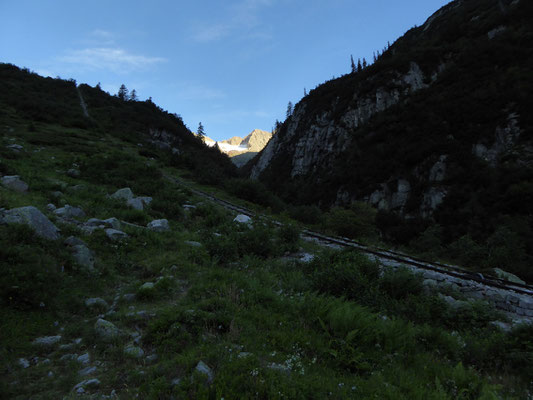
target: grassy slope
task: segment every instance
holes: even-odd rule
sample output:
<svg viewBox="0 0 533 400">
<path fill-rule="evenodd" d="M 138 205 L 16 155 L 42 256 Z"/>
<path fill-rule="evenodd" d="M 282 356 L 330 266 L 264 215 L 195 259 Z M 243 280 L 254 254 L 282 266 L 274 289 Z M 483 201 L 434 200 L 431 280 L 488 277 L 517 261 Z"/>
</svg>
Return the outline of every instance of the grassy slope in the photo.
<svg viewBox="0 0 533 400">
<path fill-rule="evenodd" d="M 171 232 L 161 234 L 125 227 L 130 239 L 122 243 L 111 243 L 101 231 L 87 237 L 71 226 L 61 226 L 64 238 L 72 234 L 81 237 L 97 255 L 97 275 L 88 275 L 77 266 L 63 245 L 38 239 L 25 227 L 0 226 L 2 272 L 0 321 L 2 369 L 0 373 L 0 393 L 7 398 L 61 399 L 83 378 L 76 374 L 81 367 L 76 361 L 60 360 L 64 354 L 89 352 L 102 385 L 93 392 L 108 395 L 114 388 L 121 398 L 194 398 L 382 398 L 399 399 L 496 398 L 497 393 L 507 398 L 522 398 L 531 373 L 531 328 L 520 328 L 507 336 L 490 325 L 485 306 L 474 304 L 453 311 L 445 302 L 422 291 L 419 280 L 405 273 L 380 277 L 375 266 L 356 254 L 324 254 L 309 266 L 283 262 L 278 257 L 300 246 L 293 231 L 258 225 L 251 230 L 233 225 L 231 215 L 166 182 L 158 171 L 181 176 L 187 172 L 168 167 L 167 156 L 156 151 L 156 160 L 140 156 L 137 146 L 107 133 L 41 122 L 32 123 L 14 113 L 1 116 L 0 168 L 4 174 L 18 174 L 31 186 L 28 194 L 17 194 L 0 188 L 0 208 L 34 205 L 44 212 L 46 203 L 80 205 L 89 217 L 114 217 L 141 225 L 162 216 L 170 220 Z M 99 296 L 111 303 L 116 295 L 138 293 L 133 304 L 120 300 L 116 315 L 105 317 L 127 332 L 142 332 L 141 346 L 147 354 L 154 353 L 159 357 L 155 363 L 128 358 L 122 351 L 132 338 L 127 337 L 106 345 L 95 337 L 93 325 L 101 311 L 86 309 L 84 299 Z M 131 186 L 137 195 L 153 195 L 154 201 L 146 211 L 134 211 L 105 196 L 121 187 Z M 62 344 L 81 337 L 82 343 L 70 350 L 38 349 L 30 344 L 36 336 L 62 334 Z M 201 359 L 215 371 L 215 380 L 209 387 L 193 369 Z M 17 363 L 19 357 L 31 358 L 39 356 L 37 364 L 23 370 Z M 67 177 L 66 172 L 75 162 L 81 169 L 80 178 Z M 127 314 L 141 309 L 157 315 L 148 319 Z M 4 146 L 15 142 L 25 147 L 19 155 Z M 189 202 L 198 206 L 191 214 L 184 214 L 182 204 Z M 153 290 L 138 289 L 145 282 L 157 282 Z M 201 249 L 185 244 L 185 240 L 201 241 Z M 64 193 L 58 199 L 51 194 L 58 189 Z"/>
</svg>

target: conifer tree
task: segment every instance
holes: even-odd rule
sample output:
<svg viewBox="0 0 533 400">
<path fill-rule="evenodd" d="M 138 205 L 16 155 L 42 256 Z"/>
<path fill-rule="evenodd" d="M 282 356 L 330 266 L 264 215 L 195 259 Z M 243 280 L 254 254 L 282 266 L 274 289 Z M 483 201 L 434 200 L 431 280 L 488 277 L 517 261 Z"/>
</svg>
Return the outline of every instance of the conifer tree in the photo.
<svg viewBox="0 0 533 400">
<path fill-rule="evenodd" d="M 287 120 L 292 115 L 293 111 L 293 105 L 291 101 L 289 101 L 287 108 L 286 116 Z"/>
<path fill-rule="evenodd" d="M 200 121 L 197 131 L 197 135 L 202 137 L 206 135 L 205 134 L 204 128 L 201 122 Z"/>
<path fill-rule="evenodd" d="M 363 68 L 361 62 L 360 58 L 359 60 L 358 58 L 357 71 L 360 72 L 361 72 Z"/>
<path fill-rule="evenodd" d="M 129 91 L 128 90 L 124 84 L 122 84 L 119 89 L 117 96 L 119 99 L 124 101 L 128 100 L 129 96 L 128 95 Z"/>
<path fill-rule="evenodd" d="M 132 101 L 137 101 L 138 99 L 138 95 L 137 97 L 136 91 L 137 90 L 133 89 L 130 94 L 129 100 Z"/>
<path fill-rule="evenodd" d="M 352 73 L 356 73 L 357 71 L 356 72 L 356 67 L 353 57 L 353 55 L 351 55 L 351 71 Z"/>
</svg>

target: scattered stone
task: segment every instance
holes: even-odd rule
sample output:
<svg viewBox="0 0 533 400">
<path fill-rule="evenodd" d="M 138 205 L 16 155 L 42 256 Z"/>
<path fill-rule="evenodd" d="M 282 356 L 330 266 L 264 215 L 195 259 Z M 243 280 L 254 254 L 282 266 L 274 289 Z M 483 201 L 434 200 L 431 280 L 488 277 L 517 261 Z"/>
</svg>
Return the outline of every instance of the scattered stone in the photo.
<svg viewBox="0 0 533 400">
<path fill-rule="evenodd" d="M 104 341 L 112 341 L 120 337 L 121 334 L 119 329 L 112 323 L 101 318 L 96 321 L 94 326 L 96 334 Z"/>
<path fill-rule="evenodd" d="M 141 290 L 152 290 L 154 287 L 154 283 L 150 282 L 146 282 L 138 289 Z"/>
<path fill-rule="evenodd" d="M 128 345 L 124 350 L 124 354 L 130 357 L 138 359 L 143 357 L 144 353 L 143 349 L 137 346 L 133 345 Z"/>
<path fill-rule="evenodd" d="M 214 381 L 214 374 L 212 370 L 202 361 L 201 361 L 195 366 L 195 371 L 207 377 L 207 383 L 210 384 Z"/>
<path fill-rule="evenodd" d="M 23 146 L 16 144 L 10 144 L 12 145 L 7 145 L 6 148 L 11 149 L 13 151 L 18 153 L 19 152 L 24 149 Z"/>
<path fill-rule="evenodd" d="M 185 245 L 186 244 L 192 247 L 202 247 L 202 244 L 198 242 L 194 241 L 185 241 Z"/>
<path fill-rule="evenodd" d="M 19 179 L 21 178 L 17 175 L 13 175 L 15 176 L 3 176 L 0 180 L 1 184 L 8 189 L 21 193 L 24 193 L 28 191 L 29 186 L 23 181 Z"/>
<path fill-rule="evenodd" d="M 127 205 L 134 209 L 139 211 L 143 211 L 144 207 L 144 205 L 142 201 L 138 198 L 135 198 L 127 200 Z"/>
<path fill-rule="evenodd" d="M 176 386 L 180 385 L 181 381 L 182 381 L 181 378 L 176 378 L 172 380 L 171 383 L 172 386 Z"/>
<path fill-rule="evenodd" d="M 108 238 L 114 241 L 116 241 L 124 239 L 128 237 L 129 236 L 125 233 L 119 230 L 111 228 L 109 228 L 105 230 L 105 232 Z"/>
<path fill-rule="evenodd" d="M 80 171 L 78 169 L 72 168 L 67 171 L 67 175 L 73 178 L 78 178 L 80 175 Z"/>
<path fill-rule="evenodd" d="M 53 371 L 49 371 L 47 375 L 49 378 L 53 378 L 54 376 L 54 375 Z"/>
<path fill-rule="evenodd" d="M 82 364 L 84 365 L 88 365 L 90 362 L 90 357 L 89 353 L 85 353 L 77 357 L 77 361 Z"/>
<path fill-rule="evenodd" d="M 299 261 L 303 263 L 309 263 L 313 261 L 315 257 L 313 254 L 308 253 L 304 253 L 299 257 Z"/>
<path fill-rule="evenodd" d="M 148 363 L 152 363 L 157 361 L 158 359 L 158 355 L 156 354 L 151 354 L 146 357 L 146 362 Z"/>
<path fill-rule="evenodd" d="M 71 192 L 77 192 L 82 191 L 87 189 L 87 186 L 82 184 L 79 184 L 77 185 L 72 186 L 67 189 Z"/>
<path fill-rule="evenodd" d="M 30 367 L 30 363 L 27 359 L 23 358 L 19 358 L 18 360 L 18 364 L 23 368 L 25 369 L 29 367 Z"/>
<path fill-rule="evenodd" d="M 54 213 L 56 215 L 63 218 L 83 218 L 85 217 L 85 213 L 81 208 L 77 207 L 73 207 L 67 204 L 65 206 L 55 210 Z"/>
<path fill-rule="evenodd" d="M 243 358 L 246 358 L 251 356 L 254 354 L 247 352 L 241 352 L 236 356 L 241 359 Z"/>
<path fill-rule="evenodd" d="M 132 293 L 128 293 L 123 295 L 122 294 L 122 299 L 127 302 L 130 302 L 135 301 L 136 297 L 136 294 Z"/>
<path fill-rule="evenodd" d="M 58 335 L 59 336 L 50 336 L 42 337 L 35 339 L 32 343 L 39 346 L 46 347 L 50 347 L 56 344 L 60 341 L 61 341 L 62 336 Z"/>
<path fill-rule="evenodd" d="M 90 375 L 96 372 L 97 371 L 97 367 L 95 366 L 89 366 L 85 368 L 84 368 L 77 373 L 81 376 L 85 376 Z"/>
<path fill-rule="evenodd" d="M 134 195 L 130 188 L 124 188 L 117 190 L 112 196 L 111 194 L 111 198 L 116 199 L 122 200 L 126 200 L 126 201 L 134 198 Z"/>
<path fill-rule="evenodd" d="M 81 394 L 85 393 L 86 389 L 99 387 L 98 386 L 100 385 L 100 381 L 98 379 L 94 378 L 92 379 L 86 380 L 79 383 L 75 386 L 74 385 L 73 391 L 74 391 L 79 394 Z"/>
<path fill-rule="evenodd" d="M 117 218 L 113 217 L 111 218 L 110 218 L 103 220 L 106 226 L 109 226 L 113 228 L 114 229 L 120 230 L 121 226 L 121 224 L 119 220 Z"/>
<path fill-rule="evenodd" d="M 197 208 L 195 205 L 186 204 L 182 206 L 185 210 L 190 211 L 188 210 L 193 210 Z"/>
<path fill-rule="evenodd" d="M 138 197 L 138 199 L 142 201 L 143 204 L 147 206 L 150 205 L 153 200 L 153 198 L 148 196 L 144 196 L 142 197 Z"/>
<path fill-rule="evenodd" d="M 74 245 L 73 248 L 73 256 L 77 264 L 85 268 L 90 271 L 94 270 L 95 261 L 93 252 L 85 245 Z"/>
<path fill-rule="evenodd" d="M 80 239 L 74 236 L 69 236 L 64 242 L 65 245 L 72 247 L 80 245 L 85 245 L 87 244 Z"/>
<path fill-rule="evenodd" d="M 108 303 L 104 300 L 104 299 L 96 297 L 98 298 L 89 298 L 85 300 L 85 305 L 90 308 L 95 307 L 103 308 L 108 309 L 109 307 Z"/>
<path fill-rule="evenodd" d="M 77 360 L 78 356 L 77 354 L 66 354 L 60 357 L 60 361 L 70 361 Z"/>
<path fill-rule="evenodd" d="M 54 212 L 57 208 L 54 204 L 50 203 L 46 205 L 46 207 L 47 211 L 52 212 Z"/>
<path fill-rule="evenodd" d="M 233 221 L 238 223 L 245 224 L 249 224 L 253 221 L 252 220 L 250 217 L 243 214 L 238 214 Z"/>
<path fill-rule="evenodd" d="M 158 219 L 160 220 L 155 220 L 151 222 L 147 225 L 147 228 L 153 231 L 158 232 L 162 232 L 167 231 L 171 228 L 169 228 L 169 224 L 167 219 Z"/>
<path fill-rule="evenodd" d="M 60 191 L 53 191 L 52 193 L 51 191 L 51 196 L 57 199 L 57 198 L 61 198 L 63 195 L 64 194 Z"/>
<path fill-rule="evenodd" d="M 287 366 L 275 363 L 271 363 L 266 367 L 268 368 L 277 371 L 283 372 L 289 374 L 290 374 L 290 368 Z"/>
</svg>

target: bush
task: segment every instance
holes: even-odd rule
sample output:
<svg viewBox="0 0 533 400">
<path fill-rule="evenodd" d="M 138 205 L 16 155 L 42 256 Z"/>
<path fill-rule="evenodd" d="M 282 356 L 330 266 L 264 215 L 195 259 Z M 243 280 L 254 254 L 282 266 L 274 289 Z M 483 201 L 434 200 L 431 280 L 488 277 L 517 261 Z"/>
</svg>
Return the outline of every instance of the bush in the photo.
<svg viewBox="0 0 533 400">
<path fill-rule="evenodd" d="M 303 223 L 312 225 L 322 223 L 322 213 L 320 209 L 316 206 L 293 206 L 289 208 L 289 216 L 294 219 Z"/>
<path fill-rule="evenodd" d="M 376 223 L 376 210 L 368 204 L 355 201 L 349 209 L 337 208 L 333 208 L 325 217 L 325 225 L 326 229 L 330 230 L 339 235 L 351 238 L 371 238 L 377 236 Z"/>
<path fill-rule="evenodd" d="M 417 276 L 405 268 L 401 268 L 396 270 L 387 270 L 380 281 L 380 288 L 391 297 L 397 300 L 404 299 L 410 295 L 417 295 L 421 293 L 423 288 L 421 279 Z"/>
<path fill-rule="evenodd" d="M 298 245 L 300 237 L 300 232 L 299 228 L 293 225 L 289 224 L 284 224 L 279 228 L 278 235 L 278 245 L 282 252 L 288 251 L 290 252 L 294 252 L 298 250 Z"/>
</svg>

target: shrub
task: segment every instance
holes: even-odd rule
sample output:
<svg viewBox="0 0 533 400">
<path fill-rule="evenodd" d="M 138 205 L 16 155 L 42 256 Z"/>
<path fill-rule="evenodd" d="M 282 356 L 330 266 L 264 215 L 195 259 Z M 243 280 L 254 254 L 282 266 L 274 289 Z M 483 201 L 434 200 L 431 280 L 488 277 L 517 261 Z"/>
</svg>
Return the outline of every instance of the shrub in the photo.
<svg viewBox="0 0 533 400">
<path fill-rule="evenodd" d="M 375 237 L 377 233 L 375 222 L 376 222 L 376 210 L 368 204 L 359 202 L 354 202 L 350 208 L 351 209 L 333 208 L 325 217 L 325 227 L 339 235 L 352 238 L 368 238 Z"/>
<path fill-rule="evenodd" d="M 417 295 L 421 293 L 423 288 L 421 279 L 417 276 L 405 268 L 401 268 L 396 270 L 387 270 L 380 281 L 380 288 L 391 297 L 398 300 L 400 299 L 404 299 L 410 295 Z"/>
</svg>

